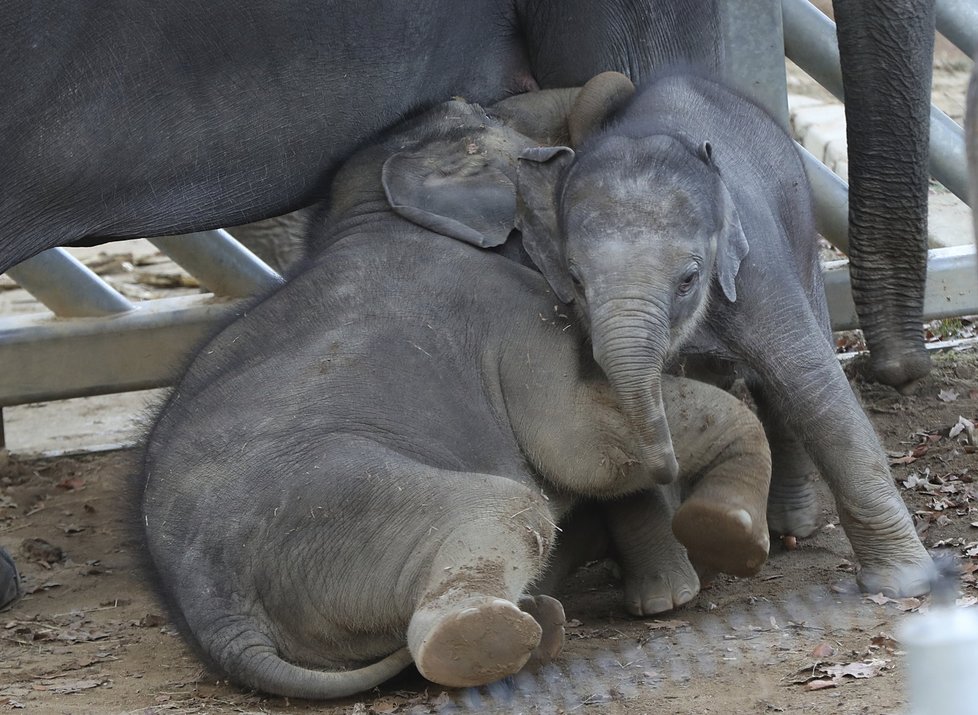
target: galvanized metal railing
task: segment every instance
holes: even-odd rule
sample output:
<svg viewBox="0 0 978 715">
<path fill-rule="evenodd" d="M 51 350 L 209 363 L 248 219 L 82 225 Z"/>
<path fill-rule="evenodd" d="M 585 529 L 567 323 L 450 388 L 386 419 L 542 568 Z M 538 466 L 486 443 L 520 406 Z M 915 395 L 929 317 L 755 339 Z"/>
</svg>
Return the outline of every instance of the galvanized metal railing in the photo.
<svg viewBox="0 0 978 715">
<path fill-rule="evenodd" d="M 9 270 L 8 275 L 51 310 L 53 314 L 6 316 L 0 320 L 0 406 L 167 386 L 190 349 L 227 309 L 230 302 L 276 285 L 283 279 L 224 230 L 216 230 L 176 237 L 152 239 L 153 243 L 213 292 L 209 294 L 131 302 L 63 249 L 49 250 Z"/>
</svg>

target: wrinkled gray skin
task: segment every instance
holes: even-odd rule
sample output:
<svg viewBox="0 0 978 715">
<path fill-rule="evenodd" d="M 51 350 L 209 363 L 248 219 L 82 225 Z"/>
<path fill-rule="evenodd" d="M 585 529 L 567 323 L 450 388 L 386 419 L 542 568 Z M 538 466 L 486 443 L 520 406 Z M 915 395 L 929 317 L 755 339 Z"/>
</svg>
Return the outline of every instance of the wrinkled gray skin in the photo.
<svg viewBox="0 0 978 715">
<path fill-rule="evenodd" d="M 22 592 L 19 575 L 13 559 L 5 549 L 0 548 L 0 610 L 11 604 L 18 599 Z"/>
<path fill-rule="evenodd" d="M 281 275 L 288 275 L 291 268 L 300 262 L 305 255 L 306 236 L 309 221 L 315 210 L 311 207 L 260 221 L 226 229 L 231 235 Z"/>
<path fill-rule="evenodd" d="M 95 3 L 39 3 L 32 0 L 6 0 L 0 52 L 0 155 L 5 163 L 0 185 L 0 272 L 50 246 L 236 226 L 308 205 L 326 184 L 324 180 L 357 146 L 416 110 L 456 95 L 487 103 L 529 88 L 579 86 L 601 71 L 618 69 L 639 82 L 662 65 L 685 61 L 716 71 L 724 66 L 718 3 L 713 0 L 436 0 L 413 4 L 397 0 L 241 0 L 216 2 L 105 0 Z M 898 387 L 911 383 L 930 369 L 921 334 L 926 244 L 928 110 L 934 30 L 933 0 L 834 0 L 847 105 L 852 275 L 855 302 L 879 379 Z"/>
<path fill-rule="evenodd" d="M 893 484 L 883 449 L 834 356 L 818 259 L 809 188 L 793 142 L 762 109 L 709 80 L 678 72 L 658 77 L 629 100 L 574 152 L 566 147 L 527 152 L 520 169 L 524 211 L 521 220 L 524 245 L 563 302 L 571 302 L 589 326 L 595 360 L 606 373 L 643 447 L 643 461 L 675 469 L 659 391 L 659 377 L 679 351 L 715 362 L 735 361 L 746 367 L 772 447 L 773 471 L 768 520 L 773 531 L 805 537 L 817 528 L 818 511 L 812 481 L 816 466 L 832 487 L 841 521 L 862 567 L 857 577 L 864 591 L 910 596 L 927 591 L 932 563 Z"/>
<path fill-rule="evenodd" d="M 241 313 L 199 350 L 151 430 L 137 487 L 141 495 L 138 520 L 164 598 L 205 661 L 241 686 L 292 697 L 336 698 L 375 686 L 413 661 L 427 678 L 446 685 L 479 685 L 552 658 L 562 645 L 562 609 L 552 598 L 524 598 L 533 581 L 551 582 L 583 556 L 563 548 L 554 524 L 565 523 L 568 547 L 591 540 L 582 530 L 598 510 L 622 564 L 635 612 L 691 597 L 698 582 L 678 536 L 699 568 L 749 574 L 759 569 L 769 546 L 764 511 L 771 459 L 762 428 L 745 406 L 714 387 L 673 377 L 662 382 L 665 409 L 682 467 L 678 483 L 665 488 L 637 457 L 640 452 L 574 321 L 562 312 L 540 273 L 434 232 L 425 223 L 500 244 L 513 221 L 516 158 L 527 141 L 488 118 L 478 106 L 453 101 L 424 115 L 381 145 L 358 153 L 338 175 L 329 214 L 318 227 L 325 250 L 283 286 Z M 556 574 L 544 574 L 551 556 Z"/>
</svg>

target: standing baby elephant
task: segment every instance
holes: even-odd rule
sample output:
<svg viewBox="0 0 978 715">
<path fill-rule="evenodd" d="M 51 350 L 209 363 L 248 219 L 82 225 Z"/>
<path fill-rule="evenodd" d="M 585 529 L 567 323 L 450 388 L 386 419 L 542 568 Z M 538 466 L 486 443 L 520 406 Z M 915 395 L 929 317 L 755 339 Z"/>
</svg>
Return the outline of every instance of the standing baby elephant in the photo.
<svg viewBox="0 0 978 715">
<path fill-rule="evenodd" d="M 333 698 L 372 688 L 414 661 L 424 677 L 451 686 L 482 685 L 554 656 L 562 646 L 562 608 L 553 598 L 523 598 L 561 544 L 555 525 L 583 498 L 606 501 L 632 494 L 649 506 L 638 532 L 614 534 L 616 550 L 650 550 L 638 568 L 655 569 L 655 550 L 665 548 L 667 569 L 675 567 L 675 538 L 669 533 L 670 499 L 685 498 L 671 525 L 700 566 L 745 574 L 756 572 L 766 556 L 768 541 L 764 510 L 771 461 L 762 428 L 742 403 L 712 387 L 676 378 L 662 381 L 665 412 L 682 469 L 676 492 L 656 491 L 659 474 L 641 462 L 639 442 L 623 418 L 575 323 L 559 312 L 543 277 L 521 265 L 438 234 L 427 223 L 473 238 L 507 232 L 513 220 L 515 159 L 527 141 L 487 117 L 477 106 L 452 101 L 421 116 L 384 143 L 356 154 L 336 178 L 321 243 L 326 249 L 290 281 L 241 313 L 199 350 L 151 429 L 138 482 L 139 521 L 161 592 L 185 634 L 215 669 L 242 686 L 290 697 Z M 428 200 L 424 209 L 403 202 L 412 191 Z"/>
<path fill-rule="evenodd" d="M 800 157 L 788 135 L 759 107 L 712 80 L 681 70 L 659 75 L 637 93 L 625 77 L 609 73 L 576 99 L 591 119 L 578 115 L 575 146 L 531 150 L 523 156 L 521 179 L 523 244 L 563 302 L 572 303 L 589 327 L 595 359 L 610 380 L 631 428 L 640 438 L 643 461 L 675 471 L 676 463 L 660 396 L 661 371 L 679 351 L 745 364 L 772 447 L 773 470 L 768 521 L 780 533 L 807 536 L 817 528 L 817 506 L 811 480 L 815 463 L 833 490 L 840 518 L 861 565 L 858 579 L 865 590 L 903 596 L 924 593 L 933 565 L 893 484 L 879 440 L 844 376 L 831 345 L 809 191 Z"/>
</svg>

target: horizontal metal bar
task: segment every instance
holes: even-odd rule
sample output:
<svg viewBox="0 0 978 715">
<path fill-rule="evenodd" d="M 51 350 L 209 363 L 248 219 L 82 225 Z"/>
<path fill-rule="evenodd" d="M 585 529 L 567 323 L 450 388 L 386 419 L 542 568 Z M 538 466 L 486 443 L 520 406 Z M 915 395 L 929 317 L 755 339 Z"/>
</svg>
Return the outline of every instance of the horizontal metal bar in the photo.
<svg viewBox="0 0 978 715">
<path fill-rule="evenodd" d="M 212 296 L 196 295 L 142 302 L 131 312 L 112 317 L 62 320 L 35 314 L 11 316 L 0 321 L 0 406 L 159 387 L 170 384 L 196 344 L 200 343 L 237 303 L 217 300 Z M 978 314 L 978 263 L 973 245 L 930 250 L 924 313 L 926 319 Z M 823 271 L 833 330 L 851 329 L 859 325 L 852 301 L 846 260 L 828 263 Z"/>
<path fill-rule="evenodd" d="M 937 30 L 972 59 L 978 50 L 978 4 L 973 0 L 937 0 L 935 10 Z"/>
<path fill-rule="evenodd" d="M 835 23 L 807 0 L 782 0 L 782 14 L 784 22 L 784 42 L 786 56 L 841 101 L 845 101 Z M 964 202 L 968 202 L 968 189 L 963 130 L 941 110 L 931 104 L 930 131 L 930 173 Z"/>
<path fill-rule="evenodd" d="M 218 319 L 227 314 L 234 304 L 208 295 L 194 295 L 141 302 L 133 311 L 111 317 L 62 320 L 36 315 L 17 315 L 0 319 L 0 406 L 159 387 L 170 384 L 192 348 L 204 338 Z"/>
<path fill-rule="evenodd" d="M 805 170 L 812 188 L 814 208 L 818 230 L 832 245 L 848 255 L 848 186 L 843 180 L 801 145 L 795 143 L 802 157 Z"/>
<path fill-rule="evenodd" d="M 234 298 L 245 297 L 280 284 L 282 280 L 279 275 L 222 228 L 177 236 L 160 237 L 148 239 L 216 295 Z"/>
<path fill-rule="evenodd" d="M 63 248 L 55 248 L 43 252 L 8 270 L 6 274 L 59 317 L 89 317 L 111 315 L 133 310 L 133 304 Z"/>
<path fill-rule="evenodd" d="M 974 244 L 929 250 L 928 256 L 928 271 L 924 304 L 924 321 L 966 315 L 978 315 L 978 262 Z M 852 299 L 847 260 L 826 263 L 823 273 L 833 331 L 858 328 L 858 319 Z"/>
</svg>

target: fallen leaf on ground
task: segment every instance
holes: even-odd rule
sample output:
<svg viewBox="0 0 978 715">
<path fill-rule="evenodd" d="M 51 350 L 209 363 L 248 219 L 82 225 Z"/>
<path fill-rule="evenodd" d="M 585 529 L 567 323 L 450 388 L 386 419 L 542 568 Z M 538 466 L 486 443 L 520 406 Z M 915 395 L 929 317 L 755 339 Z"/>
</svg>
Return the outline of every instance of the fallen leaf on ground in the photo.
<svg viewBox="0 0 978 715">
<path fill-rule="evenodd" d="M 71 694 L 98 687 L 108 682 L 106 679 L 95 679 L 73 680 L 61 679 L 36 683 L 32 686 L 34 690 L 46 691 L 58 694 Z"/>
<path fill-rule="evenodd" d="M 27 538 L 21 544 L 21 552 L 30 559 L 47 564 L 59 563 L 65 559 L 65 554 L 61 547 L 51 544 L 45 540 L 40 538 Z"/>
<path fill-rule="evenodd" d="M 824 666 L 821 669 L 835 679 L 850 677 L 857 679 L 869 678 L 878 675 L 886 666 L 888 661 L 881 659 L 872 659 L 867 661 L 836 665 Z"/>
<path fill-rule="evenodd" d="M 139 620 L 138 625 L 145 628 L 154 628 L 162 626 L 166 623 L 166 619 L 158 614 L 146 614 Z"/>
<path fill-rule="evenodd" d="M 834 655 L 835 649 L 831 644 L 823 642 L 817 645 L 813 650 L 811 654 L 813 657 L 821 659 Z"/>
<path fill-rule="evenodd" d="M 964 439 L 962 440 L 971 445 L 978 445 L 978 436 L 976 432 L 975 424 L 970 420 L 960 415 L 958 421 L 955 425 L 950 428 L 948 436 L 952 439 L 964 433 Z"/>
<path fill-rule="evenodd" d="M 938 399 L 945 402 L 949 402 L 957 400 L 960 394 L 952 390 L 943 389 L 938 392 Z"/>
<path fill-rule="evenodd" d="M 837 682 L 833 680 L 827 680 L 822 679 L 818 680 L 812 680 L 804 684 L 805 689 L 811 691 L 824 689 L 837 687 Z"/>
<path fill-rule="evenodd" d="M 689 626 L 689 622 L 681 620 L 654 620 L 646 624 L 649 630 L 672 630 Z"/>
<path fill-rule="evenodd" d="M 797 673 L 805 677 L 792 681 L 796 684 L 803 685 L 806 690 L 817 690 L 834 687 L 842 683 L 845 678 L 862 679 L 878 676 L 887 666 L 888 660 L 876 658 L 865 661 L 842 664 L 817 663 L 802 669 Z"/>
</svg>

